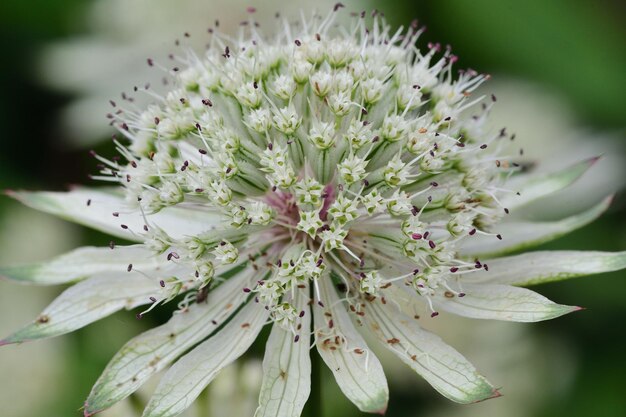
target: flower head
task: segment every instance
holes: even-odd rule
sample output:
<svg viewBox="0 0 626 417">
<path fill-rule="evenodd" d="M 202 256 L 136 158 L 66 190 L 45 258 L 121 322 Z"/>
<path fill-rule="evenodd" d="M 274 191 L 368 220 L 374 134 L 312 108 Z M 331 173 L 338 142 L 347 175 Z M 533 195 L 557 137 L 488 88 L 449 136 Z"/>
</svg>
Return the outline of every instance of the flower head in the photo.
<svg viewBox="0 0 626 417">
<path fill-rule="evenodd" d="M 438 44 L 429 44 L 425 52 L 415 47 L 422 30 L 393 31 L 377 16 L 356 15 L 348 26 L 334 24 L 340 4 L 330 14 L 289 25 L 273 37 L 264 36 L 252 21 L 237 39 L 214 32 L 208 50 L 202 56 L 186 50 L 167 65 L 158 65 L 170 79 L 171 90 L 146 109 L 133 110 L 124 103 L 115 103 L 111 118 L 123 137 L 114 139 L 121 157 L 112 160 L 96 155 L 102 166 L 98 179 L 118 184 L 118 191 L 76 190 L 68 194 L 16 194 L 27 203 L 138 242 L 135 246 L 81 249 L 37 268 L 9 269 L 6 275 L 53 284 L 87 277 L 59 297 L 34 323 L 2 342 L 11 343 L 66 333 L 120 309 L 149 305 L 138 317 L 176 298 L 180 307 L 169 322 L 132 339 L 109 364 L 84 405 L 88 416 L 131 394 L 151 375 L 194 346 L 167 371 L 143 415 L 172 417 L 181 413 L 224 366 L 246 352 L 266 323 L 273 325 L 266 349 L 258 415 L 298 416 L 310 391 L 309 337 L 312 333 L 318 351 L 348 398 L 364 412 L 384 412 L 389 392 L 381 365 L 360 334 L 367 331 L 427 380 L 437 391 L 457 402 L 470 403 L 500 394 L 466 359 L 419 324 L 445 311 L 473 318 L 527 321 L 550 319 L 580 308 L 556 304 L 520 285 L 625 267 L 626 254 L 556 252 L 527 254 L 490 260 L 492 256 L 558 236 L 599 216 L 609 201 L 562 222 L 537 224 L 505 219 L 511 211 L 573 182 L 593 161 L 544 177 L 529 177 L 502 148 L 512 137 L 504 131 L 489 133 L 482 126 L 496 98 L 474 97 L 474 91 L 489 77 L 471 70 L 454 71 L 456 56 Z"/>
</svg>

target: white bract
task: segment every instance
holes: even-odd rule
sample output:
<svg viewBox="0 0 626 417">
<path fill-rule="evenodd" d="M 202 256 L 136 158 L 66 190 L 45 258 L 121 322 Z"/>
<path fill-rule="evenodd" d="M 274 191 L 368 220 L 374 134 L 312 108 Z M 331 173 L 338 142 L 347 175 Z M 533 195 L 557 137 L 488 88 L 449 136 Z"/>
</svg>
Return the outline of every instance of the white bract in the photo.
<svg viewBox="0 0 626 417">
<path fill-rule="evenodd" d="M 132 394 L 146 379 L 192 348 L 166 372 L 143 416 L 175 416 L 184 411 L 222 368 L 245 352 L 267 322 L 273 324 L 263 363 L 265 373 L 257 416 L 299 416 L 310 391 L 309 334 L 344 392 L 362 411 L 383 413 L 387 406 L 388 390 L 382 367 L 359 332 L 369 332 L 445 396 L 460 403 L 471 403 L 500 395 L 462 355 L 419 325 L 444 311 L 468 317 L 530 322 L 554 318 L 580 308 L 557 304 L 519 285 L 625 268 L 626 253 L 609 253 L 539 252 L 491 261 L 488 257 L 546 241 L 592 221 L 608 207 L 608 200 L 580 215 L 547 224 L 506 218 L 512 209 L 522 216 L 524 205 L 566 187 L 584 173 L 594 159 L 543 177 L 525 173 L 503 149 L 511 138 L 502 132 L 489 133 L 482 126 L 494 101 L 472 93 L 489 76 L 452 69 L 457 57 L 434 43 L 423 53 L 414 45 L 422 30 L 393 31 L 377 16 L 356 15 L 348 27 L 334 23 L 339 5 L 328 16 L 307 19 L 268 38 L 251 21 L 236 39 L 214 32 L 208 50 L 200 55 L 185 49 L 162 69 L 171 80 L 171 92 L 143 111 L 118 102 L 113 120 L 122 135 L 116 142 L 121 159 L 96 158 L 102 163 L 98 179 L 119 185 L 116 191 L 77 190 L 67 193 L 14 193 L 25 204 L 139 243 L 134 247 L 85 248 L 41 265 L 6 268 L 0 272 L 18 281 L 52 284 L 82 280 L 64 293 L 31 324 L 1 342 L 7 344 L 64 334 L 123 308 L 149 305 L 140 316 L 161 304 L 178 298 L 180 307 L 170 322 L 132 340 L 108 366 L 85 403 L 85 415 L 91 415 Z M 429 311 L 425 316 L 414 315 L 417 308 Z"/>
</svg>

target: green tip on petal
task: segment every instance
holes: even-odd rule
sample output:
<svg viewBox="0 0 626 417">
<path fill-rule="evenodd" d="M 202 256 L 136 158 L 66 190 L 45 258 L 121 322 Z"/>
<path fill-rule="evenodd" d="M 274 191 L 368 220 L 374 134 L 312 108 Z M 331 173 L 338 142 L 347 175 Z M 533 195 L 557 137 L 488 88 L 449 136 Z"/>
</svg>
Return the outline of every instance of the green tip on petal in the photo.
<svg viewBox="0 0 626 417">
<path fill-rule="evenodd" d="M 83 408 L 83 416 L 86 417 L 91 417 L 99 413 L 104 410 L 98 409 L 100 410 L 94 410 L 90 409 L 90 407 L 87 401 L 85 401 Z"/>
<path fill-rule="evenodd" d="M 498 389 L 494 389 L 491 396 L 472 402 L 474 403 L 478 403 L 491 399 L 492 399 L 504 396 L 503 395 Z"/>
<path fill-rule="evenodd" d="M 101 412 L 105 410 L 102 409 L 98 410 L 90 410 L 87 401 L 85 401 L 83 408 L 82 406 L 83 412 L 83 417 L 92 417 Z"/>
</svg>

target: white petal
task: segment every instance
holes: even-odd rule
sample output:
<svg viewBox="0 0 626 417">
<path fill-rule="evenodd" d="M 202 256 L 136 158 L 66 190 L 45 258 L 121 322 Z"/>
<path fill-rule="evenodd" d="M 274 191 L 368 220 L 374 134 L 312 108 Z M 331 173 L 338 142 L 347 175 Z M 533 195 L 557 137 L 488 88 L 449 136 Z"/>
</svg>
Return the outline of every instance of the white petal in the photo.
<svg viewBox="0 0 626 417">
<path fill-rule="evenodd" d="M 626 251 L 613 253 L 609 252 L 583 251 L 539 251 L 485 261 L 489 267 L 488 271 L 482 270 L 469 274 L 465 280 L 474 283 L 485 283 L 504 284 L 521 286 L 537 284 L 560 280 L 572 277 L 615 271 L 626 268 Z"/>
<path fill-rule="evenodd" d="M 263 363 L 263 379 L 259 399 L 259 406 L 255 413 L 255 417 L 296 417 L 300 415 L 310 393 L 311 383 L 311 362 L 309 352 L 309 344 L 311 324 L 311 313 L 308 303 L 308 285 L 305 289 L 297 289 L 293 302 L 294 307 L 299 311 L 304 312 L 303 316 L 297 320 L 298 325 L 295 331 L 295 335 L 277 325 L 273 326 L 266 345 Z"/>
<path fill-rule="evenodd" d="M 109 190 L 105 191 L 101 189 L 75 189 L 68 192 L 10 192 L 10 195 L 28 206 L 112 235 L 132 241 L 143 241 L 141 235 L 145 222 L 139 210 L 135 208 L 129 208 L 128 204 L 122 196 Z M 175 207 L 168 207 L 153 215 L 146 216 L 150 225 L 157 225 L 173 238 L 181 238 L 188 235 L 197 235 L 219 223 L 221 217 L 212 211 L 196 209 Z M 113 212 L 120 213 L 118 217 L 113 216 Z"/>
<path fill-rule="evenodd" d="M 519 250 L 544 243 L 557 238 L 586 225 L 598 218 L 607 210 L 613 198 L 609 197 L 585 212 L 558 221 L 550 222 L 503 222 L 494 227 L 494 231 L 502 235 L 503 240 L 499 240 L 494 236 L 476 235 L 466 238 L 461 245 L 459 251 L 462 256 L 493 256 Z"/>
<path fill-rule="evenodd" d="M 44 285 L 51 285 L 68 283 L 84 279 L 95 274 L 103 272 L 125 272 L 130 263 L 136 269 L 145 272 L 166 268 L 174 264 L 161 257 L 157 257 L 150 251 L 139 245 L 123 247 L 117 245 L 113 251 L 109 248 L 85 247 L 79 248 L 46 262 L 35 264 L 0 268 L 0 275 L 20 283 Z"/>
<path fill-rule="evenodd" d="M 439 337 L 419 327 L 415 319 L 410 318 L 387 304 L 382 304 L 379 298 L 366 305 L 363 318 L 356 319 L 365 323 L 370 331 L 390 350 L 419 374 L 441 394 L 454 401 L 461 403 L 471 403 L 498 396 L 499 392 L 459 353 L 451 347 L 443 342 Z"/>
<path fill-rule="evenodd" d="M 581 309 L 579 307 L 556 304 L 545 297 L 531 290 L 505 285 L 483 284 L 462 284 L 462 289 L 466 296 L 461 297 L 455 296 L 449 292 L 447 297 L 442 290 L 432 298 L 435 309 L 441 309 L 462 316 L 479 319 L 489 319 L 522 322 L 534 322 L 551 319 Z"/>
<path fill-rule="evenodd" d="M 74 331 L 124 308 L 131 309 L 140 305 L 150 303 L 149 297 L 157 295 L 159 291 L 158 282 L 149 279 L 139 274 L 125 272 L 121 273 L 104 273 L 96 275 L 71 287 L 65 291 L 48 306 L 33 323 L 27 326 L 0 342 L 0 344 L 16 343 L 31 340 L 57 336 Z"/>
<path fill-rule="evenodd" d="M 251 269 L 238 276 L 231 278 L 209 293 L 207 300 L 199 304 L 192 304 L 185 312 L 178 312 L 165 324 L 143 333 L 127 342 L 113 358 L 94 386 L 85 404 L 86 413 L 90 415 L 109 407 L 136 391 L 150 376 L 166 367 L 177 357 L 212 333 L 237 310 L 247 297 L 242 290 L 250 280 L 254 271 Z"/>
<path fill-rule="evenodd" d="M 600 158 L 594 157 L 583 161 L 557 172 L 543 175 L 530 177 L 526 176 L 514 178 L 507 184 L 507 188 L 509 188 L 520 193 L 520 195 L 512 195 L 504 197 L 501 201 L 504 207 L 511 209 L 519 207 L 560 190 L 575 182 L 579 178 Z"/>
<path fill-rule="evenodd" d="M 319 280 L 320 296 L 323 301 L 325 308 L 314 306 L 314 315 L 316 343 L 319 354 L 332 372 L 341 390 L 361 411 L 365 412 L 382 414 L 386 411 L 389 394 L 386 378 L 381 364 L 354 326 L 344 306 L 340 301 L 329 279 Z M 335 344 L 336 336 L 340 337 L 339 344 Z M 332 329 L 330 323 L 332 319 Z"/>
<path fill-rule="evenodd" d="M 144 412 L 143 417 L 173 417 L 187 409 L 202 391 L 222 369 L 243 354 L 255 340 L 268 317 L 267 311 L 258 303 L 250 302 L 240 311 L 216 334 L 184 356 L 169 369 L 162 379 Z"/>
</svg>

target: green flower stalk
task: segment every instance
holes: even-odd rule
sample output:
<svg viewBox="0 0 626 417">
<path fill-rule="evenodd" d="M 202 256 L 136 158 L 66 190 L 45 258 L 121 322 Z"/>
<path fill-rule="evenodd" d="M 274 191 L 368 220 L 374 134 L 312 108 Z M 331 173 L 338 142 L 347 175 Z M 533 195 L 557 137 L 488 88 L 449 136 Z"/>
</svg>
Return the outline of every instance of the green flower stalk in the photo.
<svg viewBox="0 0 626 417">
<path fill-rule="evenodd" d="M 183 412 L 222 369 L 247 351 L 265 325 L 272 325 L 263 360 L 263 379 L 256 416 L 299 416 L 310 393 L 311 343 L 330 369 L 343 393 L 363 412 L 385 413 L 389 391 L 382 366 L 362 335 L 366 333 L 397 356 L 446 397 L 459 403 L 472 403 L 501 395 L 463 356 L 419 324 L 445 312 L 480 319 L 532 322 L 554 318 L 581 308 L 554 303 L 524 286 L 553 280 L 626 268 L 626 253 L 576 252 L 532 252 L 506 257 L 496 257 L 558 237 L 597 218 L 609 205 L 610 197 L 583 213 L 555 222 L 532 223 L 521 219 L 525 205 L 570 185 L 596 161 L 586 160 L 565 170 L 538 177 L 524 172 L 504 150 L 513 136 L 504 131 L 489 133 L 483 126 L 496 97 L 475 96 L 474 91 L 490 77 L 471 70 L 455 71 L 456 55 L 436 43 L 423 52 L 415 44 L 422 31 L 415 26 L 394 32 L 376 13 L 354 15 L 349 26 L 335 23 L 340 4 L 331 13 L 291 24 L 282 21 L 275 37 L 265 36 L 251 19 L 235 39 L 213 29 L 210 46 L 201 56 L 185 48 L 166 65 L 147 59 L 166 74 L 170 91 L 162 96 L 145 87 L 134 90 L 154 96 L 154 105 L 136 109 L 128 95 L 124 103 L 112 103 L 111 121 L 121 132 L 114 140 L 121 157 L 110 159 L 94 154 L 102 166 L 95 179 L 111 182 L 115 188 L 76 189 L 66 193 L 10 192 L 25 204 L 131 241 L 135 246 L 83 247 L 44 264 L 4 268 L 1 273 L 16 281 L 46 285 L 75 282 L 31 323 L 0 343 L 9 344 L 65 334 L 122 309 L 145 306 L 138 318 L 172 300 L 179 304 L 171 320 L 130 340 L 111 361 L 85 401 L 84 414 L 89 417 L 132 394 L 153 374 L 169 367 L 143 413 L 145 417 L 176 416 Z"/>
</svg>

